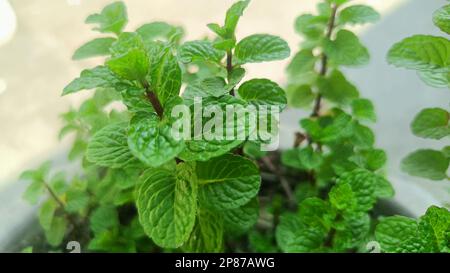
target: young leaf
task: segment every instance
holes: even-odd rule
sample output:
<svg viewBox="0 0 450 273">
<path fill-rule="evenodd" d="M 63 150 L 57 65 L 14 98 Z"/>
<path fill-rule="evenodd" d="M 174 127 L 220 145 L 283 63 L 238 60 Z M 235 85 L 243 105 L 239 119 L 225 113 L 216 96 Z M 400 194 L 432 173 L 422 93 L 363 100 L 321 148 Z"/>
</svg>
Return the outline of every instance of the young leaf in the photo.
<svg viewBox="0 0 450 273">
<path fill-rule="evenodd" d="M 101 56 L 106 56 L 110 54 L 109 50 L 111 46 L 115 41 L 117 39 L 113 38 L 97 38 L 85 44 L 75 51 L 75 52 L 72 58 L 74 60 L 78 60 L 92 57 Z"/>
<path fill-rule="evenodd" d="M 361 120 L 365 120 L 373 122 L 375 122 L 377 118 L 375 112 L 374 106 L 372 102 L 370 100 L 366 99 L 354 99 L 351 103 L 352 111 L 353 115 L 358 119 Z"/>
<path fill-rule="evenodd" d="M 62 95 L 65 95 L 77 92 L 83 90 L 87 90 L 102 87 L 112 87 L 120 81 L 107 67 L 103 66 L 98 66 L 92 69 L 87 69 L 82 71 L 79 78 L 77 78 L 64 88 Z"/>
<path fill-rule="evenodd" d="M 170 34 L 174 32 L 176 28 L 176 27 L 173 26 L 164 22 L 153 22 L 144 25 L 138 28 L 136 31 L 142 38 L 144 42 L 148 42 L 156 40 L 154 39 L 162 38 L 167 41 L 170 37 Z"/>
<path fill-rule="evenodd" d="M 252 161 L 239 156 L 227 154 L 223 156 L 212 159 L 206 162 L 198 162 L 196 166 L 196 170 L 199 186 L 199 198 L 202 204 L 211 209 L 216 211 L 220 211 L 226 209 L 233 209 L 248 203 L 258 193 L 261 181 L 261 179 L 258 168 Z"/>
<path fill-rule="evenodd" d="M 41 196 L 45 191 L 45 186 L 43 182 L 41 181 L 33 181 L 27 188 L 23 194 L 22 197 L 31 204 L 36 204 Z"/>
<path fill-rule="evenodd" d="M 132 154 L 148 165 L 154 167 L 158 167 L 171 160 L 179 154 L 184 148 L 184 142 L 175 140 L 172 134 L 172 126 L 165 121 L 161 121 L 158 116 L 152 113 L 144 113 L 140 112 L 134 116 L 130 122 L 130 125 L 128 133 L 128 145 Z"/>
<path fill-rule="evenodd" d="M 283 151 L 281 160 L 283 164 L 290 167 L 301 170 L 313 170 L 317 168 L 322 164 L 323 160 L 321 154 L 316 152 L 310 147 L 305 147 L 307 148 L 297 149 L 299 148 Z"/>
<path fill-rule="evenodd" d="M 344 105 L 348 105 L 355 99 L 359 97 L 359 93 L 357 89 L 353 84 L 349 82 L 341 72 L 337 70 L 333 70 L 330 75 L 326 78 L 319 79 L 318 83 L 319 91 L 323 96 L 325 98 L 329 100 L 338 104 Z"/>
<path fill-rule="evenodd" d="M 401 163 L 401 169 L 410 175 L 425 178 L 432 180 L 442 180 L 447 177 L 446 173 L 450 163 L 450 159 L 445 156 L 442 152 L 433 150 L 419 150 L 407 156 Z"/>
<path fill-rule="evenodd" d="M 178 50 L 178 56 L 181 62 L 185 63 L 189 63 L 197 61 L 207 61 L 215 63 L 220 63 L 224 56 L 226 52 L 215 49 L 210 41 L 200 40 L 202 41 L 190 41 L 183 44 Z"/>
<path fill-rule="evenodd" d="M 430 71 L 419 71 L 417 72 L 422 81 L 423 81 L 428 85 L 437 88 L 449 88 L 450 86 L 450 72 L 445 72 L 441 73 Z"/>
<path fill-rule="evenodd" d="M 286 106 L 287 102 L 286 96 L 284 91 L 278 84 L 266 79 L 253 79 L 242 84 L 239 88 L 238 93 L 240 97 L 246 101 L 255 105 L 278 106 L 282 109 Z"/>
<path fill-rule="evenodd" d="M 435 139 L 440 139 L 450 135 L 450 129 L 449 125 L 450 115 L 446 110 L 439 108 L 429 108 L 421 111 L 415 118 L 411 126 L 412 131 L 415 135 L 419 137 Z"/>
<path fill-rule="evenodd" d="M 123 2 L 114 2 L 103 9 L 100 14 L 95 14 L 91 15 L 86 19 L 86 23 L 91 24 L 98 24 L 98 27 L 93 29 L 103 33 L 114 33 L 119 36 L 128 21 L 127 15 L 126 8 Z"/>
<path fill-rule="evenodd" d="M 323 36 L 325 32 L 324 30 L 327 23 L 328 19 L 321 16 L 316 16 L 309 14 L 303 14 L 305 15 L 301 15 L 296 19 L 295 24 L 295 28 L 296 32 L 305 36 L 309 39 L 317 40 Z"/>
<path fill-rule="evenodd" d="M 343 219 L 336 224 L 336 232 L 333 239 L 333 250 L 336 251 L 346 251 L 346 250 L 358 247 L 367 240 L 368 235 L 370 234 L 371 226 L 371 221 L 370 216 L 366 213 L 351 213 L 343 216 Z"/>
<path fill-rule="evenodd" d="M 296 77 L 301 75 L 301 74 L 309 72 L 314 71 L 315 65 L 317 61 L 317 59 L 313 54 L 312 50 L 301 50 L 294 56 L 291 62 L 287 68 L 287 71 L 291 77 Z"/>
<path fill-rule="evenodd" d="M 450 34 L 450 5 L 447 5 L 443 7 L 435 12 L 433 16 L 433 21 L 435 25 L 439 27 L 442 31 L 448 33 L 446 34 Z"/>
<path fill-rule="evenodd" d="M 450 72 L 450 41 L 445 38 L 426 35 L 415 35 L 404 40 L 394 45 L 390 50 L 388 54 L 388 62 L 398 67 L 423 71 L 431 71 L 438 73 Z"/>
<path fill-rule="evenodd" d="M 143 49 L 133 49 L 122 55 L 119 55 L 108 60 L 106 64 L 110 70 L 122 78 L 128 80 L 135 80 L 140 81 L 144 80 L 148 72 L 149 63 L 146 53 Z"/>
<path fill-rule="evenodd" d="M 150 76 L 151 80 L 151 85 L 152 91 L 156 92 L 161 104 L 165 104 L 169 99 L 175 96 L 178 96 L 180 92 L 182 75 L 180 66 L 179 66 L 177 58 L 174 56 L 170 47 L 164 48 L 154 56 L 151 62 Z"/>
<path fill-rule="evenodd" d="M 45 235 L 48 243 L 52 246 L 57 246 L 61 244 L 65 236 L 65 235 L 67 228 L 67 221 L 65 218 L 59 217 L 54 217 L 51 224 L 49 229 L 45 230 Z"/>
<path fill-rule="evenodd" d="M 286 92 L 288 104 L 289 106 L 297 108 L 309 107 L 316 97 L 311 88 L 309 85 L 302 85 L 298 86 L 292 85 L 287 87 Z"/>
<path fill-rule="evenodd" d="M 341 11 L 339 15 L 339 23 L 342 24 L 358 24 L 373 23 L 379 20 L 380 16 L 378 12 L 373 9 L 372 7 L 364 5 L 355 5 L 346 8 Z"/>
<path fill-rule="evenodd" d="M 119 216 L 117 211 L 115 207 L 107 205 L 108 206 L 103 206 L 99 207 L 93 211 L 91 215 L 89 220 L 91 229 L 95 234 L 99 234 L 106 231 L 111 230 L 119 226 Z"/>
<path fill-rule="evenodd" d="M 419 227 L 418 225 L 419 232 L 424 238 L 433 245 L 436 252 L 450 252 L 450 239 L 449 235 L 450 227 L 450 212 L 445 208 L 440 208 L 435 206 L 431 206 L 427 211 L 425 215 L 420 218 Z"/>
<path fill-rule="evenodd" d="M 218 214 L 203 209 L 198 212 L 196 223 L 192 232 L 188 240 L 182 247 L 185 252 L 194 253 L 217 253 L 223 251 L 223 236 L 224 230 L 222 217 Z"/>
<path fill-rule="evenodd" d="M 241 1 L 237 2 L 230 7 L 227 12 L 226 15 L 225 21 L 224 28 L 226 35 L 227 36 L 223 38 L 230 38 L 234 37 L 235 33 L 235 30 L 240 18 L 243 14 L 244 10 L 249 6 L 250 0 L 243 0 L 245 1 Z"/>
<path fill-rule="evenodd" d="M 89 196 L 85 191 L 72 189 L 67 192 L 66 195 L 67 202 L 65 208 L 67 212 L 74 213 L 79 212 L 87 207 L 89 202 Z"/>
<path fill-rule="evenodd" d="M 145 172 L 142 176 L 141 183 L 137 192 L 136 205 L 138 210 L 140 223 L 143 227 L 146 234 L 159 246 L 169 248 L 177 248 L 187 241 L 194 227 L 197 207 L 197 185 L 194 173 L 189 165 L 185 164 L 179 164 L 175 173 L 162 169 L 152 169 Z"/>
<path fill-rule="evenodd" d="M 335 41 L 327 40 L 325 41 L 324 50 L 325 54 L 329 57 L 331 61 L 339 65 L 348 66 L 358 66 L 365 65 L 369 63 L 370 56 L 368 51 L 366 47 L 362 45 L 357 36 L 353 33 L 347 30 L 340 30 L 337 34 Z"/>
<path fill-rule="evenodd" d="M 45 202 L 42 205 L 39 210 L 39 222 L 41 226 L 44 230 L 49 230 L 51 227 L 55 212 L 58 206 L 53 199 L 50 199 Z"/>
<path fill-rule="evenodd" d="M 247 37 L 240 41 L 237 45 L 235 50 L 235 54 L 236 60 L 233 62 L 236 64 L 255 63 L 279 60 L 282 60 L 290 56 L 290 49 L 286 41 L 276 36 L 269 35 L 265 34 L 256 34 Z"/>
<path fill-rule="evenodd" d="M 89 143 L 87 148 L 86 155 L 87 160 L 100 166 L 115 168 L 122 168 L 136 161 L 136 159 L 132 154 L 128 146 L 127 137 L 127 131 L 128 123 L 119 123 L 117 124 L 111 124 L 105 127 L 96 133 Z"/>
</svg>

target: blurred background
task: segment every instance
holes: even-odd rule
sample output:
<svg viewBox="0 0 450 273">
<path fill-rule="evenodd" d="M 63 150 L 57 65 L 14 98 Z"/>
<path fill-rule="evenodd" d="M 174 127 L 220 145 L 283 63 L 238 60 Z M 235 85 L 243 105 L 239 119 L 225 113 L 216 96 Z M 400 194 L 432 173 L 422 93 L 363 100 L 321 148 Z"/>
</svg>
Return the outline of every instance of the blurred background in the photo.
<svg viewBox="0 0 450 273">
<path fill-rule="evenodd" d="M 17 178 L 24 169 L 37 167 L 42 161 L 52 159 L 62 166 L 71 138 L 59 142 L 57 136 L 62 123 L 59 114 L 80 103 L 90 92 L 64 97 L 60 96 L 63 88 L 84 68 L 96 66 L 102 59 L 75 62 L 70 59 L 75 49 L 98 35 L 83 23 L 87 16 L 98 11 L 113 0 L 36 0 L 32 1 L 14 0 L 0 0 L 0 202 L 0 250 L 34 210 L 20 199 L 26 185 Z M 408 153 L 420 147 L 443 147 L 442 143 L 415 138 L 409 130 L 409 124 L 420 109 L 427 107 L 449 107 L 450 96 L 448 90 L 430 88 L 420 81 L 415 72 L 397 69 L 388 65 L 385 60 L 386 53 L 392 44 L 412 34 L 432 34 L 441 35 L 430 19 L 434 11 L 446 4 L 446 0 L 357 0 L 353 3 L 362 3 L 371 5 L 382 14 L 382 20 L 376 24 L 355 29 L 371 52 L 372 60 L 369 66 L 345 71 L 350 79 L 359 87 L 363 96 L 373 100 L 377 109 L 379 119 L 375 127 L 378 146 L 386 150 L 389 158 L 388 175 L 397 190 L 395 201 L 408 209 L 412 215 L 421 215 L 430 204 L 445 205 L 450 203 L 449 184 L 416 179 L 402 174 L 399 169 L 400 160 Z M 130 21 L 126 30 L 134 30 L 142 24 L 154 21 L 164 21 L 183 26 L 187 34 L 186 39 L 198 39 L 211 34 L 206 27 L 207 23 L 223 21 L 225 12 L 234 0 L 124 0 L 127 6 Z M 297 51 L 300 38 L 294 31 L 293 24 L 296 17 L 303 12 L 314 12 L 318 0 L 253 0 L 239 24 L 238 39 L 254 33 L 268 33 L 278 35 L 287 40 L 293 51 Z M 284 85 L 285 79 L 284 73 L 288 60 L 248 66 L 249 77 L 268 77 Z M 293 141 L 293 133 L 298 127 L 298 121 L 303 112 L 290 110 L 282 116 L 282 145 L 288 147 Z"/>
</svg>

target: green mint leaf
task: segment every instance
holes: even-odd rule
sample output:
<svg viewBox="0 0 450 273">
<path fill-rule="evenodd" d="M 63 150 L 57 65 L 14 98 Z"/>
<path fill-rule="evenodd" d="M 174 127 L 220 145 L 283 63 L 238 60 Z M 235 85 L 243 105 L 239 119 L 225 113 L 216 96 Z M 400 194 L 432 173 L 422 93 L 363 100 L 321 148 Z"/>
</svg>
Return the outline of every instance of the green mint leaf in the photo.
<svg viewBox="0 0 450 273">
<path fill-rule="evenodd" d="M 107 67 L 103 66 L 98 66 L 92 69 L 87 69 L 82 71 L 79 77 L 74 80 L 68 85 L 64 89 L 62 94 L 63 96 L 69 94 L 77 92 L 83 90 L 88 90 L 101 87 L 112 87 L 120 81 Z"/>
<path fill-rule="evenodd" d="M 119 36 L 128 21 L 126 8 L 123 2 L 114 2 L 103 9 L 100 14 L 95 14 L 91 15 L 86 19 L 86 23 L 91 24 L 98 24 L 98 27 L 93 29 L 103 33 L 114 33 Z"/>
<path fill-rule="evenodd" d="M 194 227 L 197 208 L 197 185 L 194 173 L 189 165 L 180 163 L 177 167 L 176 173 L 162 169 L 154 169 L 146 171 L 142 176 L 140 185 L 137 192 L 136 205 L 138 210 L 140 223 L 143 227 L 146 234 L 158 245 L 162 247 L 173 248 L 179 247 L 188 240 L 191 233 Z"/>
<path fill-rule="evenodd" d="M 248 203 L 240 207 L 234 209 L 226 210 L 222 213 L 224 221 L 225 229 L 232 234 L 239 234 L 247 231 L 253 227 L 256 223 L 259 217 L 259 206 L 258 199 L 254 198 Z"/>
<path fill-rule="evenodd" d="M 447 5 L 443 7 L 435 12 L 433 16 L 433 21 L 435 25 L 439 27 L 442 31 L 448 33 L 446 34 L 450 34 L 450 5 Z"/>
<path fill-rule="evenodd" d="M 121 92 L 122 99 L 123 103 L 127 106 L 128 111 L 133 112 L 131 113 L 144 112 L 155 112 L 151 103 L 148 99 L 145 89 L 141 88 L 133 87 L 130 86 Z"/>
<path fill-rule="evenodd" d="M 354 99 L 351 103 L 352 113 L 354 117 L 362 121 L 365 121 L 376 122 L 377 119 L 373 103 L 370 100 L 366 99 Z"/>
<path fill-rule="evenodd" d="M 256 63 L 279 60 L 282 60 L 289 57 L 290 53 L 290 49 L 286 41 L 276 36 L 269 35 L 265 34 L 256 34 L 247 37 L 240 41 L 237 45 L 235 51 L 235 64 Z"/>
<path fill-rule="evenodd" d="M 322 155 L 318 152 L 314 151 L 313 147 L 307 147 L 300 149 L 299 148 L 283 151 L 281 160 L 283 164 L 290 167 L 301 170 L 313 170 L 318 168 L 322 164 L 323 160 Z"/>
<path fill-rule="evenodd" d="M 431 71 L 419 71 L 417 72 L 422 81 L 426 83 L 428 85 L 437 88 L 449 88 L 450 86 L 450 72 L 439 73 Z"/>
<path fill-rule="evenodd" d="M 227 35 L 226 29 L 222 28 L 219 24 L 213 23 L 207 25 L 208 28 L 215 33 L 220 37 L 226 37 Z"/>
<path fill-rule="evenodd" d="M 314 197 L 312 198 L 308 198 L 301 202 L 299 206 L 298 213 L 300 220 L 309 226 L 321 229 L 323 233 L 327 233 L 330 229 L 334 220 L 336 217 L 336 212 L 332 208 L 329 203 L 319 198 Z"/>
<path fill-rule="evenodd" d="M 115 168 L 122 168 L 136 161 L 136 159 L 132 154 L 128 146 L 127 137 L 127 131 L 128 123 L 119 123 L 117 124 L 111 124 L 105 127 L 96 133 L 91 140 L 88 145 L 86 153 L 87 160 L 100 166 Z"/>
<path fill-rule="evenodd" d="M 316 40 L 320 38 L 324 35 L 328 19 L 327 17 L 319 16 L 315 16 L 311 14 L 304 14 L 296 18 L 295 25 L 295 29 L 299 34 L 303 35 L 309 39 Z"/>
<path fill-rule="evenodd" d="M 164 104 L 171 98 L 179 95 L 182 81 L 182 73 L 177 58 L 174 56 L 170 47 L 166 47 L 156 54 L 151 62 L 151 67 L 150 76 L 151 80 L 150 84 L 152 89 L 157 95 L 161 103 Z"/>
<path fill-rule="evenodd" d="M 335 41 L 326 40 L 324 46 L 324 50 L 325 54 L 329 57 L 331 61 L 339 65 L 348 66 L 358 66 L 365 65 L 369 63 L 370 56 L 367 48 L 363 45 L 355 34 L 347 30 L 340 30 L 337 34 Z"/>
<path fill-rule="evenodd" d="M 407 217 L 401 216 L 394 216 L 381 219 L 379 224 L 377 226 L 375 232 L 376 239 L 380 244 L 383 252 L 399 252 L 399 249 L 406 248 L 410 245 L 414 244 L 414 241 L 418 241 L 418 225 L 416 220 Z"/>
<path fill-rule="evenodd" d="M 300 220 L 298 216 L 290 214 L 280 216 L 280 223 L 276 229 L 276 240 L 278 245 L 283 252 L 290 253 L 315 252 L 320 251 L 323 243 L 327 235 L 322 229 L 310 226 Z"/>
<path fill-rule="evenodd" d="M 388 54 L 388 62 L 398 67 L 423 71 L 432 71 L 438 73 L 450 72 L 450 41 L 445 38 L 426 35 L 415 35 L 404 40 L 394 45 L 390 50 Z"/>
<path fill-rule="evenodd" d="M 337 251 L 344 252 L 349 249 L 356 248 L 362 245 L 366 241 L 371 229 L 371 221 L 370 216 L 366 213 L 352 213 L 350 214 L 345 214 L 342 220 L 335 224 L 336 232 L 333 239 L 333 251 Z"/>
<path fill-rule="evenodd" d="M 450 146 L 446 146 L 446 147 L 442 149 L 442 153 L 448 158 L 450 158 Z"/>
<path fill-rule="evenodd" d="M 281 110 L 286 106 L 287 102 L 286 96 L 284 91 L 278 84 L 267 79 L 253 79 L 242 84 L 238 89 L 238 93 L 241 98 L 249 103 L 259 106 L 264 106 L 262 105 L 271 106 L 279 106 Z"/>
<path fill-rule="evenodd" d="M 259 159 L 267 155 L 267 152 L 261 150 L 261 146 L 260 143 L 252 141 L 246 141 L 244 145 L 243 150 L 244 154 L 254 159 Z"/>
<path fill-rule="evenodd" d="M 244 10 L 249 6 L 250 0 L 243 0 L 245 1 L 241 1 L 237 2 L 230 7 L 227 12 L 225 20 L 224 29 L 226 33 L 226 37 L 222 37 L 225 38 L 231 38 L 235 36 L 235 31 L 240 18 L 243 14 Z"/>
<path fill-rule="evenodd" d="M 339 190 L 339 192 L 344 192 L 346 196 L 352 195 L 347 191 L 350 189 L 354 199 L 356 202 L 356 207 L 352 208 L 351 210 L 362 212 L 366 212 L 372 209 L 376 201 L 377 197 L 375 193 L 377 185 L 377 176 L 369 171 L 362 169 L 358 169 L 344 174 L 338 178 L 336 183 L 336 187 L 346 187 L 347 189 L 343 190 Z M 339 207 L 339 203 L 334 203 L 335 207 Z M 351 202 L 347 200 L 346 202 Z"/>
<path fill-rule="evenodd" d="M 433 150 L 419 150 L 413 153 L 412 153 L 402 160 L 401 165 L 402 170 L 410 175 L 437 181 L 445 179 L 447 177 L 446 173 L 450 163 L 450 159 L 445 156 L 442 152 Z"/>
<path fill-rule="evenodd" d="M 421 111 L 415 118 L 411 126 L 413 132 L 416 136 L 424 138 L 436 139 L 440 139 L 450 135 L 450 129 L 449 125 L 450 115 L 446 110 L 439 108 L 429 108 Z"/>
<path fill-rule="evenodd" d="M 133 49 L 123 55 L 119 55 L 108 60 L 106 64 L 110 70 L 122 78 L 128 80 L 135 80 L 142 81 L 147 76 L 148 70 L 149 65 L 148 58 L 145 51 L 141 49 Z"/>
<path fill-rule="evenodd" d="M 387 160 L 387 156 L 385 152 L 383 150 L 377 149 L 365 149 L 367 150 L 362 150 L 353 156 L 349 158 L 349 160 L 357 164 L 357 165 L 372 171 L 375 171 L 380 169 L 385 165 Z"/>
<path fill-rule="evenodd" d="M 33 181 L 26 189 L 22 196 L 23 198 L 31 204 L 33 205 L 37 203 L 39 200 L 39 199 L 45 191 L 45 185 L 41 182 L 43 181 Z"/>
<path fill-rule="evenodd" d="M 110 230 L 119 226 L 119 216 L 117 211 L 115 207 L 108 205 L 104 205 L 106 206 L 101 206 L 94 210 L 91 215 L 89 220 L 91 229 L 95 234 L 99 234 L 106 231 Z"/>
<path fill-rule="evenodd" d="M 228 154 L 223 156 L 212 159 L 206 162 L 198 162 L 196 166 L 196 170 L 199 186 L 199 197 L 201 204 L 215 211 L 221 211 L 225 209 L 233 209 L 248 203 L 251 199 L 255 197 L 259 190 L 261 179 L 258 167 L 251 161 L 242 157 Z"/>
<path fill-rule="evenodd" d="M 69 190 L 66 194 L 66 204 L 65 208 L 67 212 L 74 213 L 76 213 L 86 209 L 89 203 L 89 196 L 85 191 L 81 190 Z"/>
<path fill-rule="evenodd" d="M 65 218 L 59 217 L 54 217 L 51 224 L 49 229 L 45 230 L 45 234 L 47 241 L 51 246 L 55 246 L 55 247 L 61 244 L 65 236 L 65 235 L 67 228 L 67 221 Z"/>
<path fill-rule="evenodd" d="M 198 61 L 207 61 L 215 63 L 219 63 L 223 59 L 225 55 L 224 51 L 217 50 L 210 41 L 200 40 L 198 41 L 190 41 L 183 44 L 178 50 L 178 56 L 181 62 L 185 63 L 185 64 Z"/>
<path fill-rule="evenodd" d="M 92 57 L 101 56 L 106 56 L 110 54 L 109 50 L 111 46 L 115 41 L 117 39 L 113 38 L 97 38 L 83 45 L 78 49 L 77 49 L 72 57 L 73 60 L 79 60 Z"/>
<path fill-rule="evenodd" d="M 224 230 L 222 217 L 219 214 L 202 209 L 198 213 L 196 223 L 192 232 L 188 240 L 182 247 L 185 252 L 192 253 L 214 253 L 223 252 L 224 246 L 223 247 L 224 241 L 223 236 Z"/>
<path fill-rule="evenodd" d="M 351 136 L 351 140 L 355 146 L 356 147 L 364 149 L 369 149 L 373 147 L 375 143 L 375 135 L 373 131 L 368 127 L 360 124 L 356 121 L 353 126 L 353 135 Z"/>
<path fill-rule="evenodd" d="M 183 99 L 185 100 L 187 104 L 193 104 L 196 97 L 202 98 L 211 97 L 221 97 L 229 92 L 225 80 L 221 77 L 215 77 L 213 78 L 209 78 L 201 79 L 195 82 L 188 85 L 182 95 Z"/>
<path fill-rule="evenodd" d="M 229 78 L 228 83 L 226 86 L 227 91 L 231 91 L 234 88 L 242 81 L 245 76 L 246 72 L 244 68 L 235 68 L 231 73 Z"/>
<path fill-rule="evenodd" d="M 333 70 L 330 75 L 326 78 L 319 79 L 318 83 L 319 91 L 323 96 L 325 98 L 335 103 L 342 105 L 347 105 L 351 103 L 355 99 L 359 97 L 359 93 L 357 89 L 353 84 L 349 82 L 341 72 L 337 70 Z"/>
<path fill-rule="evenodd" d="M 291 77 L 298 77 L 298 76 L 308 72 L 314 71 L 316 62 L 317 62 L 317 57 L 313 54 L 312 50 L 301 50 L 295 55 L 287 68 L 287 71 Z"/>
<path fill-rule="evenodd" d="M 153 22 L 151 23 L 145 24 L 138 28 L 136 31 L 142 38 L 144 42 L 158 40 L 156 39 L 161 39 L 165 41 L 169 40 L 171 35 L 176 29 L 176 27 L 164 22 Z"/>
<path fill-rule="evenodd" d="M 431 206 L 427 211 L 425 215 L 420 218 L 419 227 L 418 227 L 420 235 L 423 237 L 429 242 L 433 245 L 436 252 L 450 252 L 450 239 L 449 235 L 450 227 L 450 212 L 445 208 L 440 208 L 435 206 Z"/>
<path fill-rule="evenodd" d="M 375 180 L 375 195 L 379 198 L 390 198 L 394 196 L 395 195 L 395 191 L 391 183 L 386 179 L 385 178 L 378 175 L 376 175 Z"/>
<path fill-rule="evenodd" d="M 314 100 L 315 100 L 316 96 L 309 85 L 301 85 L 297 86 L 295 85 L 291 85 L 287 87 L 286 92 L 287 99 L 288 103 L 289 106 L 297 108 L 305 108 L 310 106 Z"/>
<path fill-rule="evenodd" d="M 339 15 L 339 24 L 360 24 L 373 23 L 379 20 L 380 16 L 378 12 L 373 9 L 372 7 L 364 5 L 356 5 L 345 8 L 341 11 Z"/>
<path fill-rule="evenodd" d="M 152 113 L 142 113 L 142 112 L 135 115 L 130 122 L 130 125 L 128 133 L 128 145 L 133 155 L 149 166 L 157 167 L 162 165 L 173 159 L 184 149 L 184 142 L 178 141 L 173 138 L 171 125 L 165 121 L 161 121 L 158 116 Z"/>
<path fill-rule="evenodd" d="M 55 212 L 58 207 L 57 203 L 52 199 L 50 199 L 43 203 L 39 210 L 39 222 L 41 226 L 44 230 L 48 230 L 51 228 L 52 222 L 54 218 Z"/>
</svg>

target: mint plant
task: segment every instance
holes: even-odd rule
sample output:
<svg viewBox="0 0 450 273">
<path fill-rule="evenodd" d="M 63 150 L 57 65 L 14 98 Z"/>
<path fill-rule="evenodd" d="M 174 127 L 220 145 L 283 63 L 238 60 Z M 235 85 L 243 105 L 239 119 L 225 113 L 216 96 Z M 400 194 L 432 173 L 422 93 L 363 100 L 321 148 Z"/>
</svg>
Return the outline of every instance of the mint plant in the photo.
<svg viewBox="0 0 450 273">
<path fill-rule="evenodd" d="M 385 252 L 450 252 L 450 214 L 449 209 L 432 206 L 418 221 L 406 217 L 398 216 L 383 218 L 376 228 L 376 237 Z M 398 67 L 416 70 L 420 78 L 428 85 L 439 88 L 448 88 L 450 77 L 450 42 L 447 38 L 428 35 L 413 35 L 394 45 L 388 53 L 388 62 Z M 401 164 L 402 170 L 410 175 L 437 181 L 444 180 L 449 180 L 447 173 L 450 161 L 449 150 L 448 146 L 441 150 L 423 149 L 413 152 L 404 159 Z M 449 124 L 450 114 L 447 110 L 440 108 L 428 108 L 421 111 L 415 118 L 411 125 L 412 132 L 416 136 L 427 139 L 436 140 L 448 139 L 450 132 Z M 446 5 L 434 13 L 433 22 L 444 32 L 450 34 L 450 22 L 448 16 L 450 12 L 450 5 Z"/>
<path fill-rule="evenodd" d="M 300 124 L 303 130 L 297 133 L 294 148 L 283 152 L 280 160 L 287 168 L 287 174 L 297 177 L 294 191 L 298 204 L 298 213 L 284 213 L 276 230 L 276 239 L 281 250 L 285 252 L 344 252 L 365 251 L 365 244 L 370 240 L 372 220 L 370 214 L 379 198 L 388 198 L 394 195 L 393 189 L 383 175 L 383 167 L 386 162 L 386 153 L 382 150 L 375 148 L 375 135 L 368 125 L 376 120 L 374 106 L 370 100 L 360 97 L 358 90 L 341 72 L 340 67 L 357 67 L 369 63 L 369 52 L 354 33 L 347 29 L 347 26 L 375 22 L 379 17 L 378 13 L 369 6 L 359 5 L 348 5 L 349 1 L 328 0 L 318 4 L 318 15 L 308 14 L 299 16 L 295 23 L 296 31 L 305 38 L 301 48 L 287 68 L 289 79 L 287 94 L 290 106 L 311 109 L 310 116 L 301 120 Z"/>
<path fill-rule="evenodd" d="M 203 107 L 210 106 L 225 110 L 231 107 L 254 106 L 257 110 L 269 105 L 281 111 L 287 104 L 284 90 L 269 79 L 254 79 L 241 83 L 245 75 L 244 64 L 285 59 L 291 54 L 286 42 L 275 35 L 255 34 L 238 41 L 235 32 L 239 19 L 251 1 L 239 1 L 228 10 L 224 25 L 213 24 L 207 25 L 217 36 L 213 41 L 201 40 L 181 43 L 183 32 L 181 28 L 161 22 L 147 24 L 132 32 L 123 31 L 128 21 L 125 5 L 121 2 L 116 2 L 105 7 L 100 13 L 89 16 L 86 22 L 97 26 L 93 29 L 107 36 L 89 42 L 79 48 L 72 57 L 77 60 L 97 56 L 106 56 L 104 64 L 84 71 L 63 89 L 63 96 L 86 90 L 95 89 L 94 95 L 78 108 L 62 115 L 66 124 L 59 135 L 75 134 L 75 140 L 68 158 L 81 161 L 81 171 L 71 178 L 65 173 L 49 176 L 49 163 L 36 170 L 24 172 L 22 178 L 32 180 L 24 196 L 35 204 L 44 195 L 45 202 L 40 206 L 39 219 L 52 251 L 62 251 L 65 243 L 72 240 L 80 242 L 83 250 L 107 252 L 170 251 L 175 249 L 190 252 L 224 252 L 226 234 L 244 233 L 258 221 L 259 206 L 257 198 L 261 182 L 260 171 L 254 160 L 243 156 L 243 144 L 262 145 L 267 139 L 225 139 L 213 140 L 201 138 L 192 130 L 187 139 L 176 139 L 173 128 L 179 120 L 173 115 L 180 105 L 195 109 L 198 99 L 202 99 Z M 252 129 L 248 121 L 242 127 L 231 128 L 249 133 Z M 192 73 L 189 68 L 196 64 L 199 68 L 198 73 Z M 272 125 L 277 123 L 276 116 L 268 115 Z M 222 123 L 225 128 L 232 126 L 229 119 Z M 187 84 L 186 90 L 180 93 L 183 81 Z M 195 121 L 190 127 L 195 130 Z M 233 121 L 240 117 L 232 116 Z"/>
</svg>

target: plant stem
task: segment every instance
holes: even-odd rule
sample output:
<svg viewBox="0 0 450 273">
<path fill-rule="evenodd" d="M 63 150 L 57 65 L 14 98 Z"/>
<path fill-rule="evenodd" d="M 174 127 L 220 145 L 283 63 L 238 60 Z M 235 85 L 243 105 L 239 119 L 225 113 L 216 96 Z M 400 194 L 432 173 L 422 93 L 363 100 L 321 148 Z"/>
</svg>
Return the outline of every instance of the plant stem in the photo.
<svg viewBox="0 0 450 273">
<path fill-rule="evenodd" d="M 62 201 L 55 193 L 45 181 L 44 184 L 44 185 L 46 189 L 49 193 L 50 195 L 56 202 L 61 209 L 64 209 L 65 207 L 64 203 Z"/>
<path fill-rule="evenodd" d="M 233 56 L 231 50 L 230 50 L 228 51 L 227 52 L 227 61 L 226 65 L 227 73 L 227 77 L 228 83 L 230 82 L 232 71 L 233 73 L 233 66 L 232 62 L 233 60 Z M 230 95 L 235 96 L 235 91 L 233 87 L 230 91 Z"/>
<path fill-rule="evenodd" d="M 295 198 L 294 196 L 291 188 L 288 181 L 287 181 L 275 165 L 274 165 L 269 157 L 262 157 L 261 159 L 264 164 L 273 174 L 275 174 L 280 182 L 283 189 L 288 199 L 289 203 L 291 206 L 295 205 Z"/>
<path fill-rule="evenodd" d="M 145 89 L 147 97 L 151 103 L 153 107 L 160 119 L 163 117 L 163 108 L 155 92 L 151 90 L 149 83 L 147 81 L 143 81 L 142 84 Z"/>
<path fill-rule="evenodd" d="M 336 17 L 338 7 L 336 4 L 332 4 L 332 12 L 328 26 L 326 36 L 327 39 L 331 39 L 335 25 Z M 319 117 L 320 115 L 321 106 L 322 100 L 322 95 L 318 93 L 317 99 L 316 97 L 315 103 L 311 117 Z M 321 65 L 320 72 L 319 72 L 321 76 L 325 76 L 327 74 L 328 68 L 328 58 L 326 54 L 322 53 L 321 58 Z"/>
</svg>

